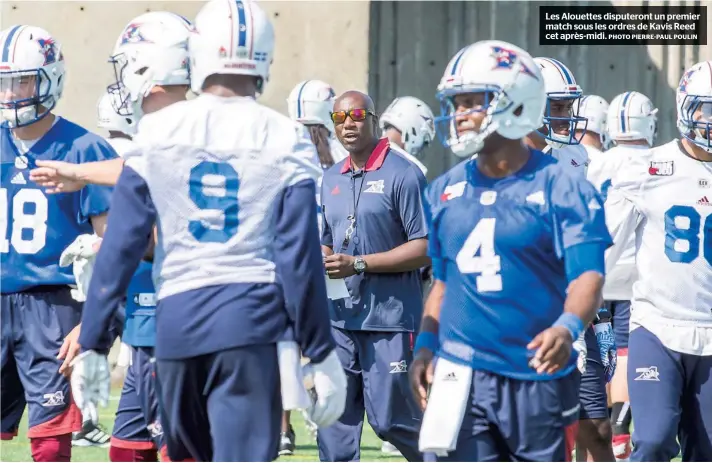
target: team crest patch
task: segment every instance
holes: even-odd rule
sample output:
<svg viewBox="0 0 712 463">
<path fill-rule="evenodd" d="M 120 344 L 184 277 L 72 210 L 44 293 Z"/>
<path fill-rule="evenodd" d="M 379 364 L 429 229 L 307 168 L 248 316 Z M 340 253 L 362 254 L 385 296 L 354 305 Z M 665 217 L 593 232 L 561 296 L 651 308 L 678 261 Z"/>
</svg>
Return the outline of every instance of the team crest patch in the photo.
<svg viewBox="0 0 712 463">
<path fill-rule="evenodd" d="M 466 183 L 465 181 L 454 184 L 446 186 L 444 191 L 440 196 L 441 201 L 447 201 L 455 198 L 460 197 L 464 194 Z"/>
<path fill-rule="evenodd" d="M 368 188 L 364 190 L 364 193 L 376 193 L 383 194 L 384 190 L 384 180 L 379 180 L 375 181 L 371 181 L 367 182 Z"/>
<path fill-rule="evenodd" d="M 674 171 L 674 161 L 664 161 L 656 162 L 652 161 L 649 166 L 648 173 L 652 176 L 672 176 Z"/>
</svg>

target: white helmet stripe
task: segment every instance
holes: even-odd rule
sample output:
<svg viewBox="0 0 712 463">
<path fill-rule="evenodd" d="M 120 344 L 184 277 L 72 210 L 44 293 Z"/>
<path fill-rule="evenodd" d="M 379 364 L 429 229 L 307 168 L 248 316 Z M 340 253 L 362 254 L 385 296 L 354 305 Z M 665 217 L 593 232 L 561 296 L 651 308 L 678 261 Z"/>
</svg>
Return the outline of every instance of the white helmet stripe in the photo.
<svg viewBox="0 0 712 463">
<path fill-rule="evenodd" d="M 560 74 L 565 82 L 570 85 L 574 85 L 573 80 L 561 63 L 553 59 L 549 58 L 541 58 L 541 59 L 550 63 Z"/>
</svg>

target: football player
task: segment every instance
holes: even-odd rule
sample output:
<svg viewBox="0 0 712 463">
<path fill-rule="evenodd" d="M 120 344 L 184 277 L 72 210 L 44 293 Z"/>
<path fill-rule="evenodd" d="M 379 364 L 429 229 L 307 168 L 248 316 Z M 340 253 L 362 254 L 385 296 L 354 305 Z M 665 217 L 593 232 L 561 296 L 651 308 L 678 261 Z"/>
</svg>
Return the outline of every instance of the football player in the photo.
<svg viewBox="0 0 712 463">
<path fill-rule="evenodd" d="M 136 120 L 131 116 L 122 116 L 113 108 L 121 105 L 121 95 L 106 91 L 100 99 L 97 105 L 97 127 L 108 131 L 108 135 L 107 140 L 120 157 L 134 146 L 131 141 L 132 136 L 135 132 Z"/>
<path fill-rule="evenodd" d="M 69 286 L 75 283 L 71 267 L 59 267 L 61 252 L 80 235 L 94 232 L 103 236 L 111 189 L 90 186 L 72 194 L 48 197 L 29 177 L 29 171 L 40 159 L 62 159 L 73 164 L 115 158 L 116 154 L 106 141 L 71 122 L 52 113 L 62 94 L 65 81 L 65 64 L 61 46 L 45 29 L 26 25 L 15 25 L 0 32 L 0 157 L 2 164 L 0 210 L 3 233 L 0 244 L 2 284 L 2 393 L 0 399 L 2 406 L 1 439 L 11 439 L 16 435 L 25 406 L 29 413 L 29 432 L 32 456 L 35 461 L 70 461 L 72 432 L 81 430 L 81 413 L 73 403 L 68 379 L 69 365 L 57 357 L 65 339 L 76 339 L 76 328 L 81 314 L 81 304 L 72 298 Z"/>
<path fill-rule="evenodd" d="M 462 162 L 431 183 L 426 192 L 426 209 L 430 224 L 429 247 L 436 281 L 427 301 L 411 374 L 413 388 L 423 407 L 427 401 L 420 437 L 420 449 L 450 461 L 499 461 L 506 460 L 563 461 L 570 456 L 571 435 L 574 431 L 579 408 L 576 358 L 571 346 L 597 314 L 604 277 L 604 252 L 611 242 L 605 222 L 601 200 L 595 189 L 555 159 L 525 145 L 523 138 L 540 127 L 548 100 L 542 71 L 526 51 L 503 41 L 482 41 L 464 48 L 452 58 L 437 90 L 445 114 L 437 119 L 438 131 L 455 154 L 473 159 Z M 438 357 L 433 370 L 433 355 Z"/>
<path fill-rule="evenodd" d="M 611 313 L 612 317 L 618 363 L 610 387 L 609 401 L 612 405 L 611 423 L 613 436 L 613 453 L 618 460 L 626 460 L 630 455 L 630 431 L 631 415 L 626 383 L 630 303 L 632 296 L 632 286 L 637 276 L 635 268 L 635 241 L 632 233 L 627 239 L 624 252 L 616 265 L 608 272 L 603 291 L 606 309 Z M 642 155 L 653 145 L 657 130 L 656 109 L 648 98 L 637 92 L 628 92 L 614 97 L 607 113 L 607 125 L 612 143 L 616 146 L 605 152 L 592 157 L 587 173 L 587 178 L 599 190 L 605 201 L 609 190 L 618 171 L 626 168 L 627 159 L 632 156 Z"/>
<path fill-rule="evenodd" d="M 682 446 L 682 461 L 712 461 L 712 338 L 712 215 L 710 211 L 710 186 L 712 182 L 712 61 L 703 61 L 689 68 L 682 77 L 676 92 L 677 124 L 681 138 L 651 149 L 631 152 L 613 179 L 606 203 L 606 217 L 615 242 L 606 261 L 606 268 L 612 268 L 627 249 L 629 237 L 634 232 L 637 248 L 635 257 L 638 276 L 634 283 L 631 306 L 627 378 L 634 426 L 631 461 L 669 461 L 676 456 Z M 641 126 L 647 129 L 651 121 L 643 119 Z M 622 117 L 619 122 L 628 124 L 628 119 Z M 644 138 L 642 132 L 633 138 Z M 652 143 L 652 137 L 642 143 Z"/>
<path fill-rule="evenodd" d="M 394 151 L 412 162 L 422 171 L 423 175 L 427 175 L 427 168 L 420 160 L 425 149 L 431 144 L 435 137 L 434 116 L 427 104 L 414 96 L 397 97 L 385 110 L 379 118 L 379 125 L 382 132 L 382 136 L 388 138 L 395 147 Z"/>
<path fill-rule="evenodd" d="M 345 158 L 348 154 L 334 135 L 334 127 L 330 114 L 334 102 L 335 92 L 330 85 L 322 81 L 313 79 L 300 82 L 292 90 L 287 99 L 289 117 L 305 125 L 316 148 L 318 159 L 314 161 L 325 170 Z M 282 418 L 282 428 L 280 436 L 279 455 L 292 455 L 294 451 L 296 436 L 290 421 L 291 415 L 290 411 L 284 411 Z M 322 224 L 320 192 L 322 177 L 320 175 L 317 184 L 317 215 L 320 233 Z"/>
<path fill-rule="evenodd" d="M 201 95 L 145 116 L 140 124 L 137 149 L 128 154 L 112 202 L 116 208 L 98 254 L 84 312 L 80 343 L 84 351 L 80 359 L 89 384 L 102 385 L 89 377 L 94 365 L 106 365 L 106 318 L 101 312 L 115 311 L 126 292 L 131 277 L 152 238 L 154 223 L 159 223 L 153 271 L 157 299 L 155 352 L 162 425 L 170 459 L 208 461 L 268 461 L 277 458 L 281 408 L 277 344 L 291 324 L 305 356 L 309 358 L 316 397 L 309 416 L 319 426 L 329 426 L 343 413 L 346 394 L 344 373 L 336 355 L 330 330 L 315 208 L 302 207 L 315 201 L 315 180 L 322 170 L 311 162 L 316 154 L 305 127 L 254 101 L 267 85 L 275 37 L 270 20 L 257 3 L 247 1 L 211 0 L 199 11 L 189 42 L 192 90 Z"/>
<path fill-rule="evenodd" d="M 579 368 L 582 372 L 580 398 L 581 402 L 580 423 L 577 439 L 577 460 L 585 460 L 587 451 L 594 461 L 613 461 L 611 446 L 611 431 L 609 422 L 606 391 L 607 369 L 612 372 L 615 366 L 614 352 L 608 341 L 613 338 L 609 312 L 604 310 L 594 318 L 595 326 L 588 327 L 583 338 L 577 341 L 575 347 L 581 356 Z M 580 115 L 579 104 L 582 94 L 582 90 L 569 68 L 559 61 L 551 58 L 535 58 L 544 78 L 547 95 L 547 107 L 544 118 L 544 125 L 527 138 L 528 144 L 549 153 L 580 179 L 584 181 L 589 160 L 588 153 L 581 141 L 587 132 L 588 120 Z"/>
<path fill-rule="evenodd" d="M 581 136 L 581 145 L 588 151 L 589 162 L 594 158 L 610 147 L 610 138 L 606 130 L 606 121 L 609 105 L 607 101 L 598 95 L 586 95 L 581 99 L 579 107 L 579 114 L 587 121 L 578 121 L 576 127 L 576 132 L 577 136 Z"/>
</svg>

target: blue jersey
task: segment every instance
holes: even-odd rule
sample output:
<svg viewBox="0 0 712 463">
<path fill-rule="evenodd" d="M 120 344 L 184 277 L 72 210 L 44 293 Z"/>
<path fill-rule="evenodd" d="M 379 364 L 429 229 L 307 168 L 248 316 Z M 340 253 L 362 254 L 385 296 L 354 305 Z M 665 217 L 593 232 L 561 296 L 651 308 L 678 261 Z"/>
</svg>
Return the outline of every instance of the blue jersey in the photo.
<svg viewBox="0 0 712 463">
<path fill-rule="evenodd" d="M 64 119 L 60 118 L 48 132 L 23 155 L 16 147 L 9 129 L 0 128 L 0 160 L 2 164 L 0 198 L 0 237 L 2 293 L 20 292 L 37 286 L 75 284 L 71 267 L 59 268 L 59 256 L 80 234 L 94 233 L 89 218 L 107 212 L 112 189 L 107 187 L 88 186 L 76 193 L 49 195 L 45 194 L 43 189 L 29 179 L 29 171 L 34 168 L 36 160 L 59 160 L 75 163 L 82 163 L 116 158 L 116 153 L 105 140 Z"/>
<path fill-rule="evenodd" d="M 156 334 L 156 299 L 155 290 L 152 278 L 152 264 L 142 261 L 139 265 L 130 282 L 127 291 L 125 308 L 126 316 L 122 338 L 122 342 L 135 347 L 154 347 Z"/>
<path fill-rule="evenodd" d="M 567 249 L 581 244 L 598 242 L 609 247 L 611 239 L 606 227 L 601 200 L 591 183 L 571 175 L 553 158 L 533 149 L 530 158 L 523 168 L 513 175 L 499 179 L 484 176 L 473 161 L 464 161 L 434 181 L 426 190 L 425 209 L 430 224 L 429 253 L 433 260 L 434 277 L 446 283 L 440 319 L 440 349 L 439 356 L 508 377 L 523 380 L 551 379 L 552 375 L 539 375 L 527 365 L 533 354 L 525 347 L 537 334 L 551 326 L 562 313 L 568 283 L 564 260 Z M 575 367 L 575 359 L 573 355 L 568 366 L 553 377 L 566 375 Z"/>
</svg>

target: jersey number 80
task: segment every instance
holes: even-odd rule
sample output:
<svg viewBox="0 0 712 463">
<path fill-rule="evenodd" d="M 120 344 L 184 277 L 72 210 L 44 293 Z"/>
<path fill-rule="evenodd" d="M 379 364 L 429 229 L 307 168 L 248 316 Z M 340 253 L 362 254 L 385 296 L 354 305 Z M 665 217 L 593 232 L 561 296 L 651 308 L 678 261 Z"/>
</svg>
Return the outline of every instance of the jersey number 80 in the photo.
<svg viewBox="0 0 712 463">
<path fill-rule="evenodd" d="M 690 206 L 681 206 L 677 205 L 669 208 L 665 214 L 665 253 L 671 262 L 690 263 L 700 256 L 700 240 L 702 240 L 702 254 L 708 264 L 712 265 L 712 213 L 706 217 L 701 231 L 702 237 L 700 238 L 701 215 L 696 209 Z M 684 229 L 674 222 L 679 218 L 687 218 L 689 223 Z M 678 244 L 687 242 L 687 246 Z M 688 248 L 685 250 L 678 250 L 684 247 Z"/>
<path fill-rule="evenodd" d="M 9 253 L 10 243 L 18 254 L 36 254 L 45 246 L 46 242 L 48 211 L 48 202 L 46 196 L 38 189 L 29 188 L 19 189 L 12 199 L 13 211 L 10 239 L 7 239 L 9 220 L 8 214 L 9 210 L 8 190 L 0 187 L 0 229 L 2 233 L 0 240 L 0 252 Z"/>
</svg>

